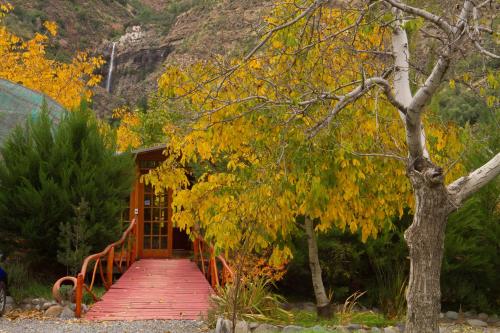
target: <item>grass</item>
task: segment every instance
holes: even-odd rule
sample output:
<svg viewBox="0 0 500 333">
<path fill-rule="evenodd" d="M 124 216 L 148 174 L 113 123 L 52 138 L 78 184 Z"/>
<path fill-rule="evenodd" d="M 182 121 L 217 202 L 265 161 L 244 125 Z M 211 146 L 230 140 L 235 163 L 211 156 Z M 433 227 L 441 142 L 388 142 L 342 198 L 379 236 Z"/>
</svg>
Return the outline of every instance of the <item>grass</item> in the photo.
<svg viewBox="0 0 500 333">
<path fill-rule="evenodd" d="M 22 286 L 9 287 L 9 293 L 14 299 L 18 303 L 24 299 L 28 297 L 33 298 L 43 298 L 48 300 L 52 299 L 52 285 L 48 285 L 47 283 L 43 283 L 35 280 L 25 282 Z"/>
<path fill-rule="evenodd" d="M 312 327 L 318 325 L 326 327 L 330 327 L 341 324 L 340 319 L 340 314 L 336 313 L 332 319 L 328 320 L 318 318 L 316 312 L 304 311 L 293 311 L 294 319 L 292 324 L 305 327 Z M 399 321 L 395 320 L 388 320 L 381 314 L 376 313 L 369 311 L 366 312 L 353 312 L 351 316 L 351 323 L 355 323 L 372 327 L 375 326 L 380 327 L 384 327 L 394 325 Z"/>
<path fill-rule="evenodd" d="M 99 298 L 103 297 L 102 296 L 106 291 L 106 289 L 102 286 L 94 286 L 93 289 L 94 294 Z M 91 295 L 87 293 L 84 293 L 83 302 L 84 303 L 88 305 L 90 305 L 94 303 L 94 301 Z"/>
<path fill-rule="evenodd" d="M 8 274 L 8 291 L 10 296 L 12 296 L 16 303 L 20 303 L 24 298 L 43 298 L 49 300 L 53 300 L 52 291 L 54 281 L 48 281 L 51 279 L 45 279 L 43 280 L 35 278 L 28 268 L 27 264 L 19 261 L 4 265 L 5 268 Z M 100 298 L 105 292 L 105 288 L 102 286 L 94 286 L 93 290 L 96 296 Z M 90 304 L 94 303 L 92 296 L 84 292 L 83 302 L 86 304 Z M 68 292 L 72 286 L 62 286 L 61 293 Z"/>
</svg>

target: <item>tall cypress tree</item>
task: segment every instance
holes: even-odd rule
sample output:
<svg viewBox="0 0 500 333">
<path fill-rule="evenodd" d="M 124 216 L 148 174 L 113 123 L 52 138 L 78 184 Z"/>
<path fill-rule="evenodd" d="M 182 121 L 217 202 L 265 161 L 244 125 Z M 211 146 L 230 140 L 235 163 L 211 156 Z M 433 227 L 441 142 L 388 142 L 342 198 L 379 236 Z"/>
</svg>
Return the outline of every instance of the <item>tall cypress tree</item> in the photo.
<svg viewBox="0 0 500 333">
<path fill-rule="evenodd" d="M 124 201 L 129 195 L 134 177 L 134 163 L 130 154 L 116 154 L 115 138 L 112 134 L 101 129 L 92 112 L 87 107 L 85 103 L 80 108 L 66 115 L 57 126 L 53 125 L 46 111 L 42 111 L 38 119 L 30 119 L 24 127 L 19 126 L 10 135 L 0 150 L 3 158 L 0 163 L 0 229 L 11 233 L 23 239 L 27 248 L 42 256 L 55 258 L 58 250 L 58 241 L 61 225 L 77 221 L 74 208 L 84 201 L 88 204 L 88 212 L 84 220 L 91 251 L 99 250 L 118 236 L 120 228 L 119 217 Z"/>
</svg>

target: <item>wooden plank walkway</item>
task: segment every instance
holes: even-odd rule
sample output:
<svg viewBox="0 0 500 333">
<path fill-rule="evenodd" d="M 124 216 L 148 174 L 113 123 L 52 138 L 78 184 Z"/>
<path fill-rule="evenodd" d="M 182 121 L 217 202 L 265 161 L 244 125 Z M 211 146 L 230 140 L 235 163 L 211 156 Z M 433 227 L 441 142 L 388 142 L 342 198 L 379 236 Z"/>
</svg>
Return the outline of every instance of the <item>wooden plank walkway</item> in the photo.
<svg viewBox="0 0 500 333">
<path fill-rule="evenodd" d="M 127 320 L 168 319 L 198 319 L 202 316 L 206 316 L 209 308 L 209 298 L 213 290 L 195 263 L 187 259 L 141 259 L 133 264 L 110 289 L 103 295 L 102 300 L 94 304 L 84 318 L 91 320 Z"/>
</svg>

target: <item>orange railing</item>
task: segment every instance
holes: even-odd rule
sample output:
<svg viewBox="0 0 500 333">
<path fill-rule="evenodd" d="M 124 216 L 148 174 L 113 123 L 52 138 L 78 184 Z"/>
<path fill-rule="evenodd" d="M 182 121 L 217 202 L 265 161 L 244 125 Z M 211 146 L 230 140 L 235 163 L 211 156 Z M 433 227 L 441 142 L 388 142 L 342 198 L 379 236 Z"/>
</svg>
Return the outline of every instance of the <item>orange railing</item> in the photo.
<svg viewBox="0 0 500 333">
<path fill-rule="evenodd" d="M 71 282 L 73 285 L 73 291 L 76 305 L 75 312 L 76 317 L 81 318 L 83 293 L 85 291 L 93 297 L 94 301 L 98 301 L 99 299 L 92 290 L 96 279 L 97 271 L 99 268 L 99 275 L 106 290 L 110 288 L 113 283 L 113 271 L 116 266 L 119 273 L 125 272 L 135 260 L 137 256 L 137 241 L 138 229 L 136 216 L 130 223 L 130 224 L 118 241 L 109 245 L 101 252 L 88 256 L 84 261 L 81 270 L 76 277 L 71 276 L 67 276 L 60 279 L 54 284 L 52 291 L 54 297 L 58 302 L 62 301 L 60 290 L 61 285 L 66 282 Z M 85 283 L 85 278 L 87 274 L 87 270 L 92 261 L 94 265 L 89 285 Z M 105 277 L 102 265 L 103 260 L 106 260 L 106 275 Z"/>
<path fill-rule="evenodd" d="M 229 282 L 233 279 L 233 272 L 222 255 L 215 255 L 214 247 L 206 242 L 202 237 L 198 236 L 194 242 L 194 260 L 200 267 L 202 272 L 210 283 L 213 289 L 215 289 L 220 286 L 224 287 Z M 222 269 L 220 271 L 217 262 L 217 260 L 220 264 Z"/>
</svg>

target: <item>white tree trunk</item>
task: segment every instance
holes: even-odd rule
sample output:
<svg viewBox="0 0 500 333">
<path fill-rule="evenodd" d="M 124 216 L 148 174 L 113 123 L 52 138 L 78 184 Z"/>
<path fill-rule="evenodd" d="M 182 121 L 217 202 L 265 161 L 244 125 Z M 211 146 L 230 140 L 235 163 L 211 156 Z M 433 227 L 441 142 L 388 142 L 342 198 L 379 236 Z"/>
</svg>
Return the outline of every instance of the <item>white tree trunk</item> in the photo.
<svg viewBox="0 0 500 333">
<path fill-rule="evenodd" d="M 329 300 L 326 294 L 322 279 L 322 272 L 319 260 L 317 242 L 313 222 L 309 217 L 305 217 L 305 230 L 307 235 L 308 247 L 309 263 L 316 302 L 318 317 L 329 318 L 333 315 L 333 310 Z"/>
<path fill-rule="evenodd" d="M 412 105 L 413 98 L 410 87 L 409 71 L 410 67 L 410 56 L 408 40 L 406 32 L 402 26 L 402 22 L 400 22 L 394 26 L 392 37 L 392 46 L 394 57 L 394 65 L 395 69 L 394 80 L 394 92 L 396 100 L 407 109 L 407 112 L 413 112 L 408 108 Z M 409 123 L 407 115 L 399 111 L 400 116 L 405 126 L 406 127 L 410 126 L 411 130 L 407 129 L 407 142 L 413 146 L 411 150 L 416 152 L 426 158 L 429 158 L 429 154 L 427 150 L 425 142 L 426 142 L 424 129 L 421 126 L 420 117 L 418 116 L 413 122 Z"/>
</svg>

